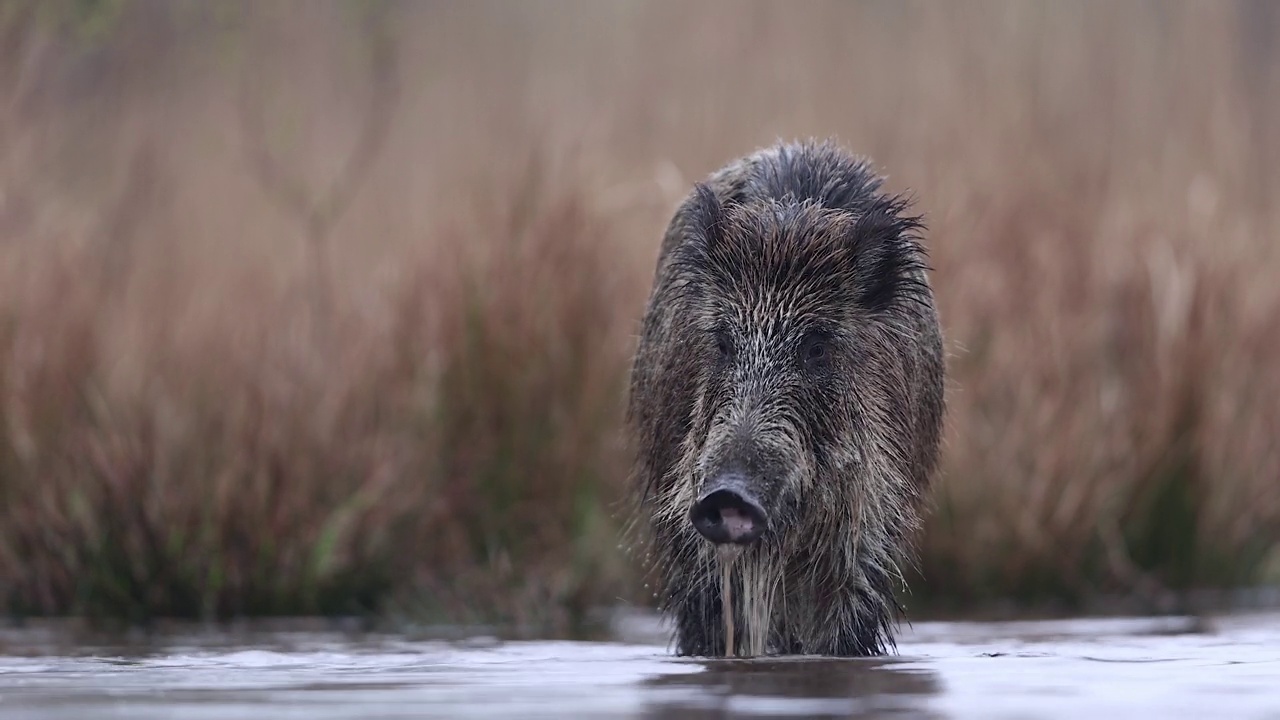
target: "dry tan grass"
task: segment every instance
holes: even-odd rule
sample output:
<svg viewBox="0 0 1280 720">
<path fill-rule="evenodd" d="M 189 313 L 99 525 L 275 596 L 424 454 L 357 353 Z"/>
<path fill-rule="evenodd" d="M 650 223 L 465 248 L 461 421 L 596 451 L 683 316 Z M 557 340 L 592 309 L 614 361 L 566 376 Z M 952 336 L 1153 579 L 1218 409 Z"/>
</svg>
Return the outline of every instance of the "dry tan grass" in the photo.
<svg viewBox="0 0 1280 720">
<path fill-rule="evenodd" d="M 68 35 L 4 19 L 0 185 L 0 598 L 11 610 L 127 616 L 404 610 L 565 630 L 594 603 L 639 595 L 617 553 L 612 505 L 627 467 L 617 433 L 629 353 L 663 223 L 690 182 L 731 158 L 780 137 L 835 136 L 874 159 L 924 210 L 953 371 L 944 466 L 914 593 L 938 600 L 1067 597 L 1258 581 L 1280 539 L 1280 270 L 1276 124 L 1280 121 L 1280 23 L 1264 3 L 826 3 L 704 2 L 390 3 L 399 85 L 382 148 L 350 204 L 319 234 L 264 187 L 244 147 L 240 85 L 246 71 L 259 83 L 264 145 L 311 198 L 340 177 L 371 105 L 366 20 L 352 4 L 278 1 L 207 6 L 134 0 L 99 35 Z M 318 267 L 333 308 L 314 325 Z"/>
</svg>

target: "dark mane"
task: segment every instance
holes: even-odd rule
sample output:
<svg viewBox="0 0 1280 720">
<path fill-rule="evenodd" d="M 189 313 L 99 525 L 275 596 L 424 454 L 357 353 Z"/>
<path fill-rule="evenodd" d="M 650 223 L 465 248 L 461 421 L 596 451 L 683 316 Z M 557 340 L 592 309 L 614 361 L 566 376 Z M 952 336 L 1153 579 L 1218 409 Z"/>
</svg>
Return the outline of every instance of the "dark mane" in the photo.
<svg viewBox="0 0 1280 720">
<path fill-rule="evenodd" d="M 820 143 L 806 142 L 780 145 L 770 152 L 761 153 L 749 167 L 742 194 L 733 199 L 745 202 L 760 199 L 770 199 L 787 202 L 812 201 L 825 208 L 863 214 L 875 200 L 883 179 L 874 173 L 869 163 L 844 152 L 830 141 Z"/>
<path fill-rule="evenodd" d="M 739 167 L 740 175 L 730 186 L 721 185 L 721 207 L 701 185 L 696 193 L 695 215 L 704 225 L 712 219 L 723 223 L 729 210 L 735 206 L 750 215 L 759 214 L 766 224 L 782 207 L 781 216 L 794 216 L 803 207 L 815 207 L 853 219 L 845 238 L 856 260 L 844 268 L 845 280 L 857 289 L 858 303 L 871 311 L 883 311 L 898 302 L 926 302 L 929 289 L 921 275 L 928 269 L 926 251 L 919 238 L 925 227 L 921 216 L 910 213 L 910 199 L 881 192 L 883 178 L 874 172 L 870 163 L 846 152 L 832 141 L 810 142 L 784 143 L 754 155 Z"/>
</svg>

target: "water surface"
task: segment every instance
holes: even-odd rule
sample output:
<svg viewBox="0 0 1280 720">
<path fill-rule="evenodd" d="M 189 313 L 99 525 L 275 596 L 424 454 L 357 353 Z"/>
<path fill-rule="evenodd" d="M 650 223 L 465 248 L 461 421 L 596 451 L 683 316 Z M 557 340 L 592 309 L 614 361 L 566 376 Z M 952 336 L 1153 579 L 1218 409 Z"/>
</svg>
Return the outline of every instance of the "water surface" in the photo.
<svg viewBox="0 0 1280 720">
<path fill-rule="evenodd" d="M 280 632 L 250 635 L 174 635 L 142 647 L 72 646 L 56 633 L 30 629 L 0 631 L 0 718 L 62 718 L 674 718 L 1119 718 L 1280 718 L 1280 614 L 1252 614 L 1201 621 L 1183 618 L 1002 623 L 919 623 L 903 630 L 896 656 L 861 660 L 810 658 L 701 661 L 671 657 L 661 628 L 645 618 L 619 624 L 619 641 L 606 643 L 465 641 L 448 642 L 310 632 Z"/>
</svg>

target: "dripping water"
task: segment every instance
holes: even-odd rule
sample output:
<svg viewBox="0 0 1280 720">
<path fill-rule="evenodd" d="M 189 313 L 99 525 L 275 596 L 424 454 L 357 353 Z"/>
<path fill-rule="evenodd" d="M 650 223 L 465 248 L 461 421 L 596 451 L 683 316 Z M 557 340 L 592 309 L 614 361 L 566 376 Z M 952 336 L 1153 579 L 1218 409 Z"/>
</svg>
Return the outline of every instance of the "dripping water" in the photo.
<svg viewBox="0 0 1280 720">
<path fill-rule="evenodd" d="M 734 563 L 741 553 L 741 546 L 729 544 L 719 546 L 717 552 L 721 573 L 721 590 L 722 614 L 725 624 L 725 657 L 731 657 L 735 655 L 735 629 L 731 574 Z"/>
</svg>

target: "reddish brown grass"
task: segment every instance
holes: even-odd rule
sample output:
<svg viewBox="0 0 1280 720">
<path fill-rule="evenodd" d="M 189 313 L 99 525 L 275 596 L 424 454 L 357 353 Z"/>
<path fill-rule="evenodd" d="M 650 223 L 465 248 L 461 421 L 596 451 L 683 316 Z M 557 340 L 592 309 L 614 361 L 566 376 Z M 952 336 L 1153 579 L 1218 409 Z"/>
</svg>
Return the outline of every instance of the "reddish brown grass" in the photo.
<svg viewBox="0 0 1280 720">
<path fill-rule="evenodd" d="M 237 89 L 247 67 L 265 86 L 264 133 L 277 161 L 316 194 L 340 175 L 369 103 L 363 27 L 342 3 L 236 3 L 219 15 L 193 4 L 134 1 L 92 35 L 0 14 L 0 405 L 0 604 L 11 611 L 127 617 L 389 611 L 565 631 L 593 605 L 638 596 L 617 549 L 616 499 L 628 465 L 618 436 L 627 362 L 663 225 L 688 183 L 731 158 L 778 137 L 836 136 L 886 169 L 895 189 L 912 189 L 927 216 L 934 277 L 952 361 L 945 459 L 914 594 L 941 601 L 1084 596 L 1117 590 L 1156 599 L 1169 589 L 1274 581 L 1280 522 L 1280 307 L 1275 124 L 1280 121 L 1279 22 L 1263 4 L 777 3 L 391 3 L 401 86 L 382 152 L 345 212 L 317 235 L 264 192 L 243 152 Z M 309 296 L 321 235 L 332 313 L 318 320 Z"/>
</svg>

